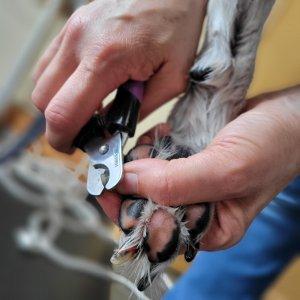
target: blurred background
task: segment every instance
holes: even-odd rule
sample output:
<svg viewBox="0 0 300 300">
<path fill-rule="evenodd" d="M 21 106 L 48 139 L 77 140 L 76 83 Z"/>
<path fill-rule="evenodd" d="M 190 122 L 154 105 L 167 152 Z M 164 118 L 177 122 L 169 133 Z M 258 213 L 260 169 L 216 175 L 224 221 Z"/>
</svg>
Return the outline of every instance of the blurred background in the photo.
<svg viewBox="0 0 300 300">
<path fill-rule="evenodd" d="M 110 257 L 119 232 L 103 215 L 93 199 L 86 199 L 85 186 L 77 178 L 84 179 L 87 164 L 84 156 L 78 152 L 71 156 L 60 154 L 51 149 L 41 134 L 43 130 L 43 119 L 29 101 L 33 86 L 31 75 L 33 67 L 39 56 L 73 11 L 79 6 L 88 1 L 81 0 L 0 0 L 0 238 L 0 299 L 56 299 L 126 299 L 129 294 L 123 286 L 111 280 Z M 296 0 L 278 0 L 267 24 L 259 50 L 254 80 L 249 93 L 249 97 L 265 92 L 277 90 L 300 83 L 300 2 Z M 296 259 L 280 277 L 266 294 L 263 299 L 287 300 L 300 299 L 300 288 L 298 281 L 300 274 L 300 261 Z M 142 122 L 138 128 L 136 137 L 157 123 L 165 120 L 174 102 L 173 100 Z M 170 275 L 173 280 L 187 269 L 188 265 L 179 257 L 170 270 Z M 133 139 L 128 146 L 134 145 Z"/>
</svg>

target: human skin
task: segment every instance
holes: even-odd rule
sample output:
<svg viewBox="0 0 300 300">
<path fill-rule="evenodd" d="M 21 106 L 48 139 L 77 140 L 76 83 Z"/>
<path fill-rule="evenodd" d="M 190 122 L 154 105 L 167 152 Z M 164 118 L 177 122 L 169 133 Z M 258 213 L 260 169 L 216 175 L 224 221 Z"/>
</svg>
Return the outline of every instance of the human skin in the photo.
<svg viewBox="0 0 300 300">
<path fill-rule="evenodd" d="M 247 111 L 242 114 L 223 128 L 207 148 L 200 153 L 189 157 L 168 161 L 156 159 L 143 159 L 130 162 L 125 165 L 125 174 L 117 189 L 119 193 L 139 195 L 143 197 L 147 197 L 160 204 L 174 206 L 205 202 L 215 202 L 216 210 L 212 225 L 201 242 L 201 250 L 217 250 L 227 248 L 234 245 L 240 240 L 255 217 L 270 201 L 279 192 L 296 176 L 300 173 L 300 86 L 283 91 L 264 95 L 248 101 Z M 113 192 L 107 192 L 98 199 L 104 210 L 116 222 L 119 213 L 120 201 L 118 194 Z M 151 141 L 151 132 L 139 140 Z M 163 131 L 167 132 L 167 127 L 163 125 Z"/>
<path fill-rule="evenodd" d="M 72 142 L 79 131 L 97 109 L 101 109 L 102 100 L 111 92 L 129 79 L 146 81 L 145 95 L 141 109 L 141 117 L 144 117 L 165 102 L 184 91 L 187 83 L 188 72 L 195 58 L 206 5 L 206 0 L 128 0 L 124 1 L 114 0 L 96 0 L 78 9 L 70 18 L 62 30 L 50 45 L 39 61 L 34 76 L 36 85 L 32 95 L 32 99 L 36 106 L 46 115 L 46 136 L 50 144 L 59 151 L 70 152 Z"/>
</svg>

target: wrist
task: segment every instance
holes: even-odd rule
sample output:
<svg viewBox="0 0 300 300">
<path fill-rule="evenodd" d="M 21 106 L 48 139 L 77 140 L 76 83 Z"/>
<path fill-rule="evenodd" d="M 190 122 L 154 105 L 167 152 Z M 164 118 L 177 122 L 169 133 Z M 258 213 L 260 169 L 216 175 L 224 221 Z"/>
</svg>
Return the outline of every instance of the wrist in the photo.
<svg viewBox="0 0 300 300">
<path fill-rule="evenodd" d="M 296 176 L 300 174 L 300 86 L 291 91 L 291 93 L 287 94 L 286 97 L 285 101 L 286 109 L 289 111 L 290 121 L 289 121 L 292 125 L 296 143 L 295 149 L 297 158 L 296 164 L 297 166 L 297 172 Z"/>
<path fill-rule="evenodd" d="M 273 119 L 274 125 L 278 133 L 278 137 L 281 143 L 285 143 L 287 147 L 283 147 L 286 151 L 285 155 L 288 156 L 291 163 L 293 172 L 295 176 L 300 174 L 300 85 L 283 91 L 273 93 L 263 96 L 263 100 L 259 100 L 258 104 L 255 105 L 254 110 L 259 110 L 267 114 L 269 118 Z"/>
</svg>

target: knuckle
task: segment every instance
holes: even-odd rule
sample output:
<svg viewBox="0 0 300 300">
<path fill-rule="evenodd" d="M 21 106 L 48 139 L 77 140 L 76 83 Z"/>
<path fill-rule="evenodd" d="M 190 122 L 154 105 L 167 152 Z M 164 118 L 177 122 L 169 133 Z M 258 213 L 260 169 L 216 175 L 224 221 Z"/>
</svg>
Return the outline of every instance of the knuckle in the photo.
<svg viewBox="0 0 300 300">
<path fill-rule="evenodd" d="M 239 210 L 238 212 L 232 213 L 230 218 L 228 218 L 227 223 L 223 229 L 223 233 L 224 239 L 222 242 L 222 247 L 223 249 L 231 247 L 238 243 L 244 235 L 249 224 L 248 225 L 247 219 L 243 211 Z"/>
<path fill-rule="evenodd" d="M 83 60 L 80 66 L 82 70 L 83 73 L 88 74 L 95 75 L 99 74 L 99 72 L 97 66 L 93 61 L 89 60 Z"/>
<path fill-rule="evenodd" d="M 31 95 L 32 102 L 33 102 L 36 107 L 40 110 L 41 110 L 40 103 L 40 95 L 37 89 L 34 89 Z"/>
<path fill-rule="evenodd" d="M 234 225 L 228 226 L 224 231 L 221 240 L 219 240 L 219 244 L 216 248 L 220 250 L 226 249 L 231 247 L 237 244 L 241 239 L 245 233 L 245 229 L 241 226 L 239 226 L 236 224 Z"/>
<path fill-rule="evenodd" d="M 126 46 L 125 44 L 122 40 L 118 41 L 112 40 L 114 41 L 106 41 L 96 57 L 99 62 L 107 61 L 109 62 L 116 59 L 121 56 L 121 53 L 124 53 Z"/>
<path fill-rule="evenodd" d="M 173 200 L 173 185 L 172 176 L 168 171 L 169 167 L 169 162 L 165 161 L 162 162 L 166 163 L 165 166 L 160 166 L 159 171 L 155 174 L 152 183 L 151 181 L 151 185 L 152 187 L 154 182 L 155 184 L 155 190 L 153 190 L 153 201 L 154 201 L 162 205 L 170 206 L 172 204 Z M 151 194 L 149 198 L 152 198 Z"/>
<path fill-rule="evenodd" d="M 168 179 L 163 175 L 162 175 L 158 177 L 157 184 L 156 194 L 154 198 L 155 198 L 156 202 L 157 202 L 164 205 L 170 205 L 171 201 L 170 192 L 170 188 Z"/>
<path fill-rule="evenodd" d="M 122 42 L 106 41 L 99 46 L 94 47 L 89 53 L 86 53 L 85 58 L 82 62 L 84 69 L 90 73 L 94 73 L 95 74 L 100 73 L 103 68 L 110 69 L 110 73 L 114 72 L 123 73 L 127 71 L 127 67 L 123 66 L 127 64 L 119 58 L 124 58 L 125 48 L 125 44 L 124 46 Z M 117 66 L 116 68 L 113 66 Z"/>
<path fill-rule="evenodd" d="M 225 245 L 226 248 L 233 246 L 239 242 L 244 235 L 245 234 L 245 230 L 244 227 L 240 226 L 233 227 L 230 233 L 230 238 L 226 244 Z"/>
<path fill-rule="evenodd" d="M 81 8 L 79 8 L 71 17 L 68 23 L 66 31 L 66 36 L 71 40 L 76 40 L 79 38 L 87 24 L 87 19 Z"/>
<path fill-rule="evenodd" d="M 61 111 L 58 106 L 49 106 L 45 111 L 45 116 L 48 127 L 51 128 L 52 133 L 53 132 L 60 133 L 67 133 L 72 125 L 72 120 L 71 120 L 64 114 Z"/>
<path fill-rule="evenodd" d="M 180 199 L 181 192 L 178 190 L 178 186 L 177 181 L 174 175 L 174 170 L 176 170 L 176 163 L 178 163 L 174 160 L 170 160 L 172 161 L 169 161 L 166 168 L 165 167 L 164 180 L 162 181 L 164 184 L 164 191 L 162 191 L 162 193 L 168 206 L 175 205 L 173 204 L 179 203 L 177 202 L 183 199 Z"/>
<path fill-rule="evenodd" d="M 32 101 L 37 109 L 43 113 L 45 110 L 44 97 L 40 90 L 37 88 L 35 88 L 32 93 L 31 96 Z"/>
<path fill-rule="evenodd" d="M 241 229 L 237 228 L 234 228 L 230 233 L 230 235 L 228 235 L 227 240 L 225 240 L 223 244 L 222 249 L 226 249 L 231 247 L 237 244 L 241 239 L 245 233 L 245 231 Z"/>
<path fill-rule="evenodd" d="M 145 81 L 149 79 L 153 74 L 153 66 L 148 62 L 142 62 L 132 70 L 132 78 L 136 80 Z"/>
<path fill-rule="evenodd" d="M 69 40 L 77 40 L 82 30 L 80 21 L 78 21 L 77 17 L 75 20 L 75 18 L 69 21 L 71 22 L 69 23 L 67 28 L 66 35 L 67 36 Z"/>
<path fill-rule="evenodd" d="M 165 193 L 164 191 L 166 201 L 168 206 L 171 206 L 174 201 L 176 200 L 174 196 L 174 187 L 175 187 L 173 178 L 172 174 L 171 174 L 167 172 L 165 178 Z"/>
<path fill-rule="evenodd" d="M 64 146 L 59 140 L 55 139 L 53 139 L 52 135 L 46 130 L 45 134 L 46 140 L 47 140 L 49 145 L 54 149 L 57 151 L 62 152 L 66 152 L 67 154 L 67 151 Z"/>
</svg>

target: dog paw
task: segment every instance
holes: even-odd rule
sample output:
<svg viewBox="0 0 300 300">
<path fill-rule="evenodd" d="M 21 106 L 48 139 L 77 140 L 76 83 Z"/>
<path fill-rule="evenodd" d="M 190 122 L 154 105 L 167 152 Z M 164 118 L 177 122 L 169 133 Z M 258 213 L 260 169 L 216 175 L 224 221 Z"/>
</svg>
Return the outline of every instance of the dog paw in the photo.
<svg viewBox="0 0 300 300">
<path fill-rule="evenodd" d="M 130 195 L 123 195 L 119 217 L 119 225 L 123 232 L 119 245 L 112 258 L 112 262 L 124 266 L 127 274 L 134 268 L 139 270 L 132 279 L 136 282 L 138 289 L 143 290 L 147 288 L 156 277 L 158 277 L 177 256 L 184 253 L 185 259 L 189 262 L 193 260 L 200 246 L 201 239 L 209 227 L 210 222 L 212 218 L 213 207 L 209 204 L 205 203 L 176 207 L 168 207 L 157 204 L 150 199 L 145 199 Z M 126 162 L 139 159 L 148 158 L 158 158 L 168 160 L 191 156 L 192 151 L 185 146 L 175 144 L 170 136 L 156 137 L 152 143 L 139 145 L 130 150 L 125 157 Z"/>
</svg>

